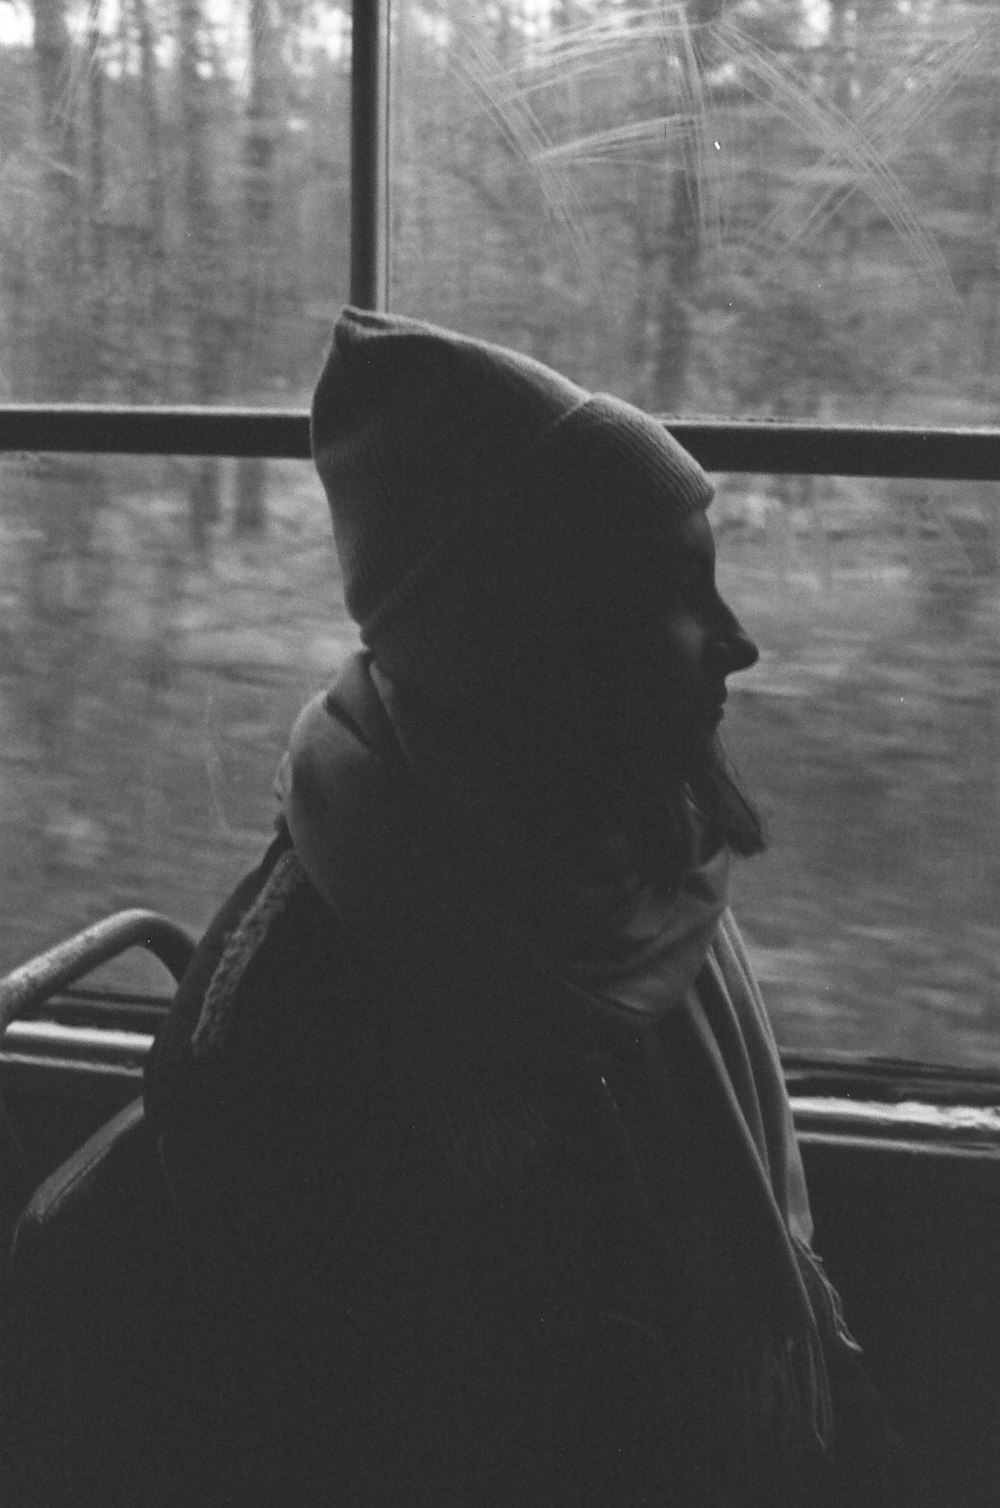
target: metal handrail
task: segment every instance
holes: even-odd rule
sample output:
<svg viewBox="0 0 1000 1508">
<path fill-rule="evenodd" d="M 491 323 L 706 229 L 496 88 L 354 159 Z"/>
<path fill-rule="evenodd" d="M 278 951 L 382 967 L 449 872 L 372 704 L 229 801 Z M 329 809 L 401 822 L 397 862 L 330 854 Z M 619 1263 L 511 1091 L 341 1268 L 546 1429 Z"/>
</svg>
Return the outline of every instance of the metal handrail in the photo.
<svg viewBox="0 0 1000 1508">
<path fill-rule="evenodd" d="M 22 1061 L 36 1062 L 43 1061 L 98 1063 L 105 1067 L 133 1069 L 139 1068 L 154 1042 L 154 1033 L 104 1026 L 89 1027 L 71 1026 L 41 1018 L 24 1020 L 16 1019 L 9 1022 L 2 1040 L 2 1057 L 6 1064 L 15 1055 Z"/>
<path fill-rule="evenodd" d="M 760 420 L 722 421 L 666 418 L 662 419 L 672 433 L 709 471 L 885 477 L 929 480 L 1000 481 L 1000 427 L 966 428 L 903 426 L 826 425 Z M 310 456 L 308 412 L 234 407 L 16 404 L 0 406 L 0 452 L 213 456 L 308 460 Z"/>
<path fill-rule="evenodd" d="M 133 947 L 141 947 L 153 954 L 178 981 L 194 953 L 195 941 L 182 926 L 153 911 L 136 908 L 116 913 L 77 933 L 16 968 L 0 980 L 0 1036 L 12 1020 L 36 1008 L 55 992 Z"/>
</svg>

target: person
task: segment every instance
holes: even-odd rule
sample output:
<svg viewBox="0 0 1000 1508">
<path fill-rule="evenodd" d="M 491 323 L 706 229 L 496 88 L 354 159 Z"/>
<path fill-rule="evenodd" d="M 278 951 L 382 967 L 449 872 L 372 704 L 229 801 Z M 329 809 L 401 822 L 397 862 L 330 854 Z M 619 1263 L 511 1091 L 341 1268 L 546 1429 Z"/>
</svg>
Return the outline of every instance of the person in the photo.
<svg viewBox="0 0 1000 1508">
<path fill-rule="evenodd" d="M 892 1502 L 901 1480 L 895 1444 L 812 1243 L 808 1198 L 774 1038 L 726 893 L 730 863 L 764 848 L 762 823 L 719 738 L 728 677 L 754 664 L 758 651 L 716 587 L 707 477 L 662 425 L 615 397 L 590 393 L 529 357 L 417 321 L 350 308 L 341 313 L 312 407 L 312 442 L 361 648 L 297 719 L 280 773 L 275 841 L 209 925 L 148 1063 L 145 1102 L 190 1269 L 212 1371 L 220 1502 L 527 1508 L 632 1505 L 745 1508 Z"/>
</svg>

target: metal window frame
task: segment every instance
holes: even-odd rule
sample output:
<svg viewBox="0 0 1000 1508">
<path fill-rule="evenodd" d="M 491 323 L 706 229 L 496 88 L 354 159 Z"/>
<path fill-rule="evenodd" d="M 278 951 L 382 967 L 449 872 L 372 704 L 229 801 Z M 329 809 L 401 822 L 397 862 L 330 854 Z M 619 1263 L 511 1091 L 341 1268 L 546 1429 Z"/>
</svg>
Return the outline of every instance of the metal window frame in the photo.
<svg viewBox="0 0 1000 1508">
<path fill-rule="evenodd" d="M 708 471 L 855 476 L 942 481 L 1000 481 L 1000 427 L 964 428 L 901 426 L 825 425 L 748 420 L 718 421 L 666 417 L 663 421 Z M 309 414 L 303 411 L 232 407 L 16 404 L 0 406 L 0 453 L 36 453 L 244 457 L 299 460 L 310 459 Z"/>
<path fill-rule="evenodd" d="M 352 0 L 351 101 L 351 241 L 350 300 L 356 307 L 380 310 L 388 305 L 389 193 L 390 178 L 389 83 L 390 0 Z"/>
</svg>

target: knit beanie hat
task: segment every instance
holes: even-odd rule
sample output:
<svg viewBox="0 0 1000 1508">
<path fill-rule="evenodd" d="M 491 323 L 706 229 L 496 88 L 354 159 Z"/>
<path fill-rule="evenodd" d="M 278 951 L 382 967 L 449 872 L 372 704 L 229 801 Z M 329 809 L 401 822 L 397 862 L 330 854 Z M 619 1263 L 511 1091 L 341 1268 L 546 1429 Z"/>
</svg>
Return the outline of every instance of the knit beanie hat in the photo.
<svg viewBox="0 0 1000 1508">
<path fill-rule="evenodd" d="M 472 696 L 531 643 L 573 626 L 636 554 L 660 535 L 667 544 L 676 521 L 708 505 L 713 492 L 701 468 L 658 422 L 630 405 L 608 395 L 595 396 L 531 357 L 417 321 L 350 308 L 341 313 L 312 404 L 312 453 L 328 497 L 348 608 L 385 675 L 448 706 Z"/>
</svg>

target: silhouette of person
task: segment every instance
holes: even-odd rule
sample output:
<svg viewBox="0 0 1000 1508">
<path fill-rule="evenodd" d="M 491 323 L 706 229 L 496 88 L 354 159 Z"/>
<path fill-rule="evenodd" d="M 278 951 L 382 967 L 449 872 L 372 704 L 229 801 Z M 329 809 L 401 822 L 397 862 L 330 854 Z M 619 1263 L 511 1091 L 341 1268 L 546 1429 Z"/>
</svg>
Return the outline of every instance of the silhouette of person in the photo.
<svg viewBox="0 0 1000 1508">
<path fill-rule="evenodd" d="M 753 664 L 757 650 L 716 586 L 708 479 L 663 426 L 619 399 L 590 393 L 526 356 L 412 320 L 346 309 L 338 321 L 311 415 L 314 456 L 331 509 L 347 604 L 360 629 L 361 648 L 297 719 L 280 775 L 277 835 L 261 865 L 224 904 L 201 944 L 148 1066 L 147 1106 L 194 1275 L 218 1394 L 221 1470 L 235 1501 L 522 1508 L 649 1503 L 741 1508 L 890 1502 L 899 1479 L 890 1436 L 812 1242 L 807 1191 L 773 1034 L 726 895 L 730 863 L 765 846 L 759 816 L 727 760 L 719 734 L 729 676 Z"/>
</svg>

